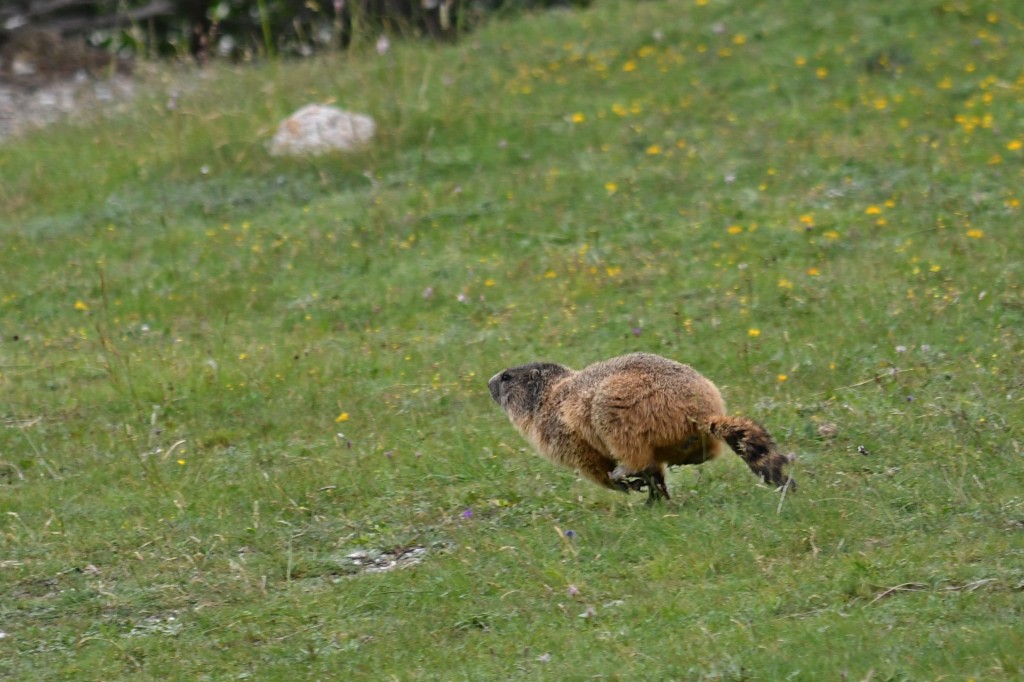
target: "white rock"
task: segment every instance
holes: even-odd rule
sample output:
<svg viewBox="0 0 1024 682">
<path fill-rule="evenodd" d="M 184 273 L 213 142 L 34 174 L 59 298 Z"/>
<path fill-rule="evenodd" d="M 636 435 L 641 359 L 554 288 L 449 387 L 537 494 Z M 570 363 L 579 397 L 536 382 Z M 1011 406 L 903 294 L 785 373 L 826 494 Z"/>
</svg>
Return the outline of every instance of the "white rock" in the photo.
<svg viewBox="0 0 1024 682">
<path fill-rule="evenodd" d="M 349 112 L 333 107 L 312 104 L 301 108 L 281 123 L 271 142 L 270 153 L 275 156 L 288 155 L 317 155 L 335 151 L 348 151 L 360 148 L 371 140 L 375 133 L 376 127 L 375 121 L 371 117 L 361 114 Z"/>
</svg>

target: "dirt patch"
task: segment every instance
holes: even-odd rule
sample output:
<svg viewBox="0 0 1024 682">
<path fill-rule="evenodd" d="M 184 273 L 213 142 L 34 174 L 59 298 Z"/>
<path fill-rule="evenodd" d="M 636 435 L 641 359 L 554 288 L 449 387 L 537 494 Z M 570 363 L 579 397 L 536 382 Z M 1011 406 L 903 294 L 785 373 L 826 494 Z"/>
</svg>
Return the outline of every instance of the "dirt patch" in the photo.
<svg viewBox="0 0 1024 682">
<path fill-rule="evenodd" d="M 375 549 L 357 550 L 339 558 L 338 563 L 351 569 L 353 573 L 379 573 L 418 565 L 423 561 L 428 551 L 426 547 L 418 545 L 394 548 L 389 550 Z"/>
<path fill-rule="evenodd" d="M 118 77 L 103 81 L 93 81 L 87 77 L 47 85 L 34 90 L 29 90 L 0 83 L 0 143 L 30 130 L 40 128 L 69 116 L 76 117 L 80 114 L 94 114 L 102 107 L 120 101 L 130 100 L 134 93 L 134 84 L 130 78 Z"/>
</svg>

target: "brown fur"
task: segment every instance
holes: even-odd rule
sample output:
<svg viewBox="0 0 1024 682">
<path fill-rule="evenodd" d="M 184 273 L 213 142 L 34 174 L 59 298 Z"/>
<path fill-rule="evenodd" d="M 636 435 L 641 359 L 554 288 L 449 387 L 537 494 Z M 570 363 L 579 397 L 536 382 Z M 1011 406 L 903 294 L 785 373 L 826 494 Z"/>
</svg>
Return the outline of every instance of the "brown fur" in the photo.
<svg viewBox="0 0 1024 682">
<path fill-rule="evenodd" d="M 602 486 L 626 492 L 646 484 L 653 499 L 668 495 L 664 482 L 665 466 L 700 464 L 720 455 L 723 441 L 745 460 L 753 472 L 771 485 L 782 486 L 792 482 L 782 471 L 788 459 L 780 453 L 770 435 L 758 424 L 746 418 L 726 416 L 724 402 L 717 387 L 691 367 L 654 354 L 634 353 L 593 364 L 578 372 L 554 363 L 534 363 L 506 369 L 488 380 L 489 391 L 515 426 L 537 450 L 557 463 L 573 468 Z"/>
</svg>

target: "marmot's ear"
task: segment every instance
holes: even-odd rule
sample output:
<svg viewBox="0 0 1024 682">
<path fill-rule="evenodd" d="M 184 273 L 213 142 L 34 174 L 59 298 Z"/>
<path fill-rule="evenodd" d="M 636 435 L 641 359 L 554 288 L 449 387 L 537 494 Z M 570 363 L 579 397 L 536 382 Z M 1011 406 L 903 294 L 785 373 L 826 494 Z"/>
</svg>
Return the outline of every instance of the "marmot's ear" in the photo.
<svg viewBox="0 0 1024 682">
<path fill-rule="evenodd" d="M 533 368 L 530 372 L 530 378 L 533 379 L 537 379 L 541 376 L 541 372 L 538 368 Z"/>
</svg>

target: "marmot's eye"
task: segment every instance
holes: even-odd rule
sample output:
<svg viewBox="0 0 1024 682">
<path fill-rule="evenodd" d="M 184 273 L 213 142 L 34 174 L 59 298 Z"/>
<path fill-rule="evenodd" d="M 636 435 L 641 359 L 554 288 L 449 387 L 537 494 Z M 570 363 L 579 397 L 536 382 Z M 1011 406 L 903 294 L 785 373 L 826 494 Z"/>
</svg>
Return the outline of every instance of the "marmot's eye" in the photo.
<svg viewBox="0 0 1024 682">
<path fill-rule="evenodd" d="M 503 372 L 500 378 L 501 381 L 506 382 L 511 380 L 511 375 L 507 372 Z"/>
</svg>

